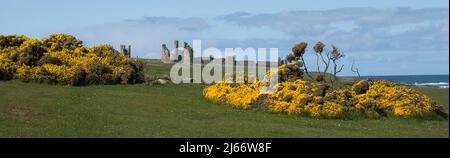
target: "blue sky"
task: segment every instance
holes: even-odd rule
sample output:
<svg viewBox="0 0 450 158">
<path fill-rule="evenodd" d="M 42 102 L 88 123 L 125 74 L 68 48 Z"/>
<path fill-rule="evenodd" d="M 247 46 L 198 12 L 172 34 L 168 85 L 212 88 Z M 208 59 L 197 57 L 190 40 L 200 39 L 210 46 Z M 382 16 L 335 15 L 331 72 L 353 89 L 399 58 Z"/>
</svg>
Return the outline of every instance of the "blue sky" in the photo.
<svg viewBox="0 0 450 158">
<path fill-rule="evenodd" d="M 169 0 L 159 1 L 130 0 L 126 1 L 102 0 L 90 1 L 86 0 L 68 1 L 47 0 L 35 1 L 20 0 L 8 1 L 1 0 L 0 19 L 0 34 L 23 34 L 28 36 L 41 38 L 53 33 L 68 33 L 73 34 L 84 41 L 86 45 L 94 45 L 106 43 L 117 47 L 121 44 L 131 44 L 133 48 L 133 55 L 150 58 L 160 58 L 161 43 L 168 43 L 170 48 L 174 39 L 190 42 L 194 39 L 202 39 L 205 48 L 210 46 L 219 48 L 234 47 L 263 47 L 267 48 L 272 47 L 279 48 L 281 55 L 286 55 L 293 44 L 298 41 L 306 41 L 312 44 L 318 40 L 323 41 L 327 44 L 334 44 L 342 49 L 347 55 L 342 62 L 346 67 L 341 75 L 353 75 L 349 70 L 352 60 L 356 62 L 362 74 L 367 75 L 435 74 L 448 74 L 449 60 L 449 17 L 448 0 L 341 0 L 337 1 L 325 0 L 303 1 L 208 1 L 204 0 L 180 1 Z M 310 64 L 314 61 L 314 56 L 310 56 Z"/>
</svg>

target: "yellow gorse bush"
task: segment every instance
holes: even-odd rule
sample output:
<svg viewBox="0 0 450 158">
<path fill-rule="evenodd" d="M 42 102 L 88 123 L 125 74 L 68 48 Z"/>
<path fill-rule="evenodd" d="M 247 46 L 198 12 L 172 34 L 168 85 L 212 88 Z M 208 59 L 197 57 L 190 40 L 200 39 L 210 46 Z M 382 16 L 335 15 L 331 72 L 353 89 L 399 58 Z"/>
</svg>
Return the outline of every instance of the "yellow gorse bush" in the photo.
<svg viewBox="0 0 450 158">
<path fill-rule="evenodd" d="M 354 94 L 357 101 L 356 107 L 361 108 L 369 108 L 374 106 L 387 112 L 392 113 L 396 116 L 404 117 L 419 116 L 429 115 L 433 110 L 433 106 L 436 106 L 436 103 L 432 101 L 429 97 L 421 93 L 414 89 L 404 86 L 399 86 L 392 82 L 386 81 L 374 81 L 369 83 L 369 89 L 365 93 L 359 94 Z"/>
<path fill-rule="evenodd" d="M 234 107 L 239 108 L 247 109 L 251 108 L 253 102 L 257 100 L 259 96 L 259 82 L 257 81 L 251 84 L 240 84 L 222 83 L 218 83 L 208 87 L 204 89 L 203 93 L 205 97 L 215 102 L 219 103 L 228 104 Z"/>
<path fill-rule="evenodd" d="M 245 109 L 255 108 L 257 106 L 262 106 L 270 112 L 279 113 L 286 113 L 290 115 L 302 115 L 314 117 L 325 117 L 338 118 L 353 114 L 364 115 L 371 117 L 377 117 L 390 115 L 400 117 L 419 117 L 428 116 L 434 113 L 436 107 L 439 107 L 429 97 L 409 87 L 398 85 L 389 81 L 367 81 L 363 80 L 356 83 L 350 88 L 331 89 L 327 84 L 318 82 L 311 82 L 299 79 L 294 81 L 288 81 L 277 83 L 278 91 L 267 95 L 259 93 L 260 82 L 256 82 L 251 84 L 246 84 L 217 83 L 205 88 L 203 92 L 204 97 L 214 102 L 225 104 L 235 107 Z M 284 69 L 283 65 L 279 68 Z"/>
<path fill-rule="evenodd" d="M 328 87 L 321 83 L 311 82 L 306 81 L 302 80 L 298 80 L 291 82 L 284 82 L 280 83 L 278 92 L 269 95 L 266 101 L 266 104 L 270 112 L 284 112 L 288 114 L 299 115 L 299 114 L 304 115 L 315 117 L 323 116 L 324 117 L 338 117 L 343 115 L 345 111 L 343 106 L 336 103 L 331 100 L 327 101 L 323 100 L 326 98 L 324 94 Z"/>
<path fill-rule="evenodd" d="M 23 36 L 0 36 L 0 79 L 4 80 L 15 79 L 13 78 L 29 81 L 47 82 L 52 83 L 76 85 L 91 84 L 111 84 L 122 83 L 122 84 L 139 82 L 143 80 L 142 72 L 143 68 L 142 60 L 129 58 L 121 54 L 109 45 L 102 45 L 91 47 L 85 47 L 81 41 L 70 35 L 62 34 L 54 34 L 40 40 Z"/>
</svg>

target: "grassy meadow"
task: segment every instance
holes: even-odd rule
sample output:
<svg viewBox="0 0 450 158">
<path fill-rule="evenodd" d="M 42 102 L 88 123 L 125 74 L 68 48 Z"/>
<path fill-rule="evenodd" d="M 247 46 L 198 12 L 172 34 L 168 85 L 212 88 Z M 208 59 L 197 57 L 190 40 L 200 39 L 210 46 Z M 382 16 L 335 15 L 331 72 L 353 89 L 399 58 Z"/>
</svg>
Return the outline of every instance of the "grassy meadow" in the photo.
<svg viewBox="0 0 450 158">
<path fill-rule="evenodd" d="M 18 81 L 0 81 L 0 137 L 444 137 L 449 138 L 449 120 L 439 119 L 433 120 L 393 118 L 369 119 L 361 118 L 349 120 L 327 119 L 321 119 L 270 113 L 261 111 L 233 109 L 227 106 L 212 103 L 203 98 L 202 91 L 204 85 L 196 84 L 188 84 L 148 85 L 144 84 L 128 85 L 98 85 L 79 87 L 33 83 L 29 83 Z M 449 89 L 420 87 L 418 89 L 449 109 Z M 171 66 L 162 64 L 158 62 L 147 62 L 145 72 L 149 75 L 161 75 L 168 74 Z"/>
</svg>

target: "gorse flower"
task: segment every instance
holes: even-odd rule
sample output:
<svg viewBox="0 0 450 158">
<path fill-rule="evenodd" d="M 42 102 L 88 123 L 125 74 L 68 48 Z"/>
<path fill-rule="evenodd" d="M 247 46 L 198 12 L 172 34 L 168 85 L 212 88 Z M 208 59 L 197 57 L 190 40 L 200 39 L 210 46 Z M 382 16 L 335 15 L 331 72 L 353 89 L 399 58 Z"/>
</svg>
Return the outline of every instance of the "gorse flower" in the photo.
<svg viewBox="0 0 450 158">
<path fill-rule="evenodd" d="M 239 108 L 247 109 L 251 108 L 252 103 L 258 99 L 259 95 L 259 90 L 260 82 L 257 81 L 251 84 L 240 84 L 222 83 L 218 83 L 208 87 L 204 89 L 203 93 L 205 97 L 215 102 L 219 103 L 228 104 L 234 107 Z"/>
<path fill-rule="evenodd" d="M 112 46 L 104 45 L 89 47 L 83 46 L 83 42 L 70 35 L 60 34 L 54 34 L 40 40 L 23 36 L 0 36 L 0 79 L 19 79 L 29 81 L 47 82 L 51 83 L 77 85 L 90 84 L 99 84 L 134 83 L 142 81 L 143 62 L 139 59 L 132 59 L 119 53 Z"/>
<path fill-rule="evenodd" d="M 341 116 L 344 112 L 344 108 L 342 106 L 335 103 L 331 101 L 324 101 L 323 91 L 327 91 L 327 87 L 320 83 L 315 83 L 302 80 L 297 80 L 292 82 L 282 82 L 279 86 L 279 90 L 275 93 L 269 95 L 266 101 L 267 107 L 270 112 L 285 112 L 288 114 L 300 114 L 315 117 L 323 116 L 324 117 L 337 117 Z"/>
<path fill-rule="evenodd" d="M 260 95 L 258 87 L 262 84 L 258 82 L 251 84 L 235 84 L 217 83 L 204 89 L 203 94 L 206 98 L 212 101 L 223 104 L 227 104 L 233 107 L 248 109 L 258 106 L 264 106 L 267 111 L 277 113 L 286 113 L 290 115 L 303 115 L 313 117 L 322 117 L 339 118 L 351 114 L 361 114 L 371 118 L 390 115 L 400 117 L 422 117 L 434 114 L 434 108 L 439 107 L 429 97 L 415 90 L 405 86 L 401 86 L 389 81 L 367 81 L 363 80 L 356 83 L 350 88 L 331 89 L 326 83 L 310 82 L 300 79 L 292 81 L 283 81 L 277 84 L 278 91 L 266 96 Z M 281 65 L 278 71 L 285 71 L 285 65 Z M 268 77 L 273 72 L 267 72 Z"/>
<path fill-rule="evenodd" d="M 436 103 L 432 101 L 429 97 L 413 89 L 409 88 L 405 86 L 400 86 L 396 85 L 392 82 L 386 81 L 374 81 L 369 83 L 369 89 L 365 93 L 359 94 L 354 95 L 357 101 L 357 108 L 366 108 L 374 106 L 382 110 L 387 113 L 391 113 L 396 116 L 404 117 L 419 116 L 423 116 L 431 114 Z"/>
</svg>

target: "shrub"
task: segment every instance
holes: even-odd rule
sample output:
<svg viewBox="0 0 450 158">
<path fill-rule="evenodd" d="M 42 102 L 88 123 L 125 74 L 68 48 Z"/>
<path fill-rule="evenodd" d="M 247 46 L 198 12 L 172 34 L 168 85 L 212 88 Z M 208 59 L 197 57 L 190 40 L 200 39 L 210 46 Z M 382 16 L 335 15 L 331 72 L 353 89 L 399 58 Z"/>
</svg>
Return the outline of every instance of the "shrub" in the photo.
<svg viewBox="0 0 450 158">
<path fill-rule="evenodd" d="M 112 69 L 107 65 L 100 63 L 93 62 L 88 66 L 86 78 L 88 82 L 88 84 L 113 84 L 112 73 Z"/>
<path fill-rule="evenodd" d="M 386 81 L 373 81 L 368 83 L 369 87 L 365 93 L 358 93 L 354 90 L 353 92 L 357 101 L 357 108 L 369 109 L 371 108 L 383 115 L 385 113 L 390 114 L 401 117 L 424 116 L 430 115 L 433 111 L 433 106 L 436 106 L 436 103 L 427 96 L 415 90 L 405 86 L 399 86 L 392 82 Z"/>
<path fill-rule="evenodd" d="M 1 50 L 0 52 L 0 80 L 9 80 L 13 78 L 16 67 L 12 61 L 7 58 L 5 54 L 1 53 Z"/>
<path fill-rule="evenodd" d="M 56 57 L 45 56 L 43 57 L 39 60 L 38 65 L 51 64 L 57 65 L 61 65 L 62 63 L 61 59 L 60 59 Z"/>
<path fill-rule="evenodd" d="M 131 59 L 121 54 L 111 46 L 107 45 L 103 45 L 91 47 L 84 47 L 83 42 L 70 35 L 60 34 L 54 34 L 46 38 L 39 40 L 22 36 L 0 36 L 0 79 L 5 80 L 9 80 L 14 78 L 27 81 L 45 82 L 59 84 L 79 85 L 92 84 L 119 84 L 138 83 L 143 82 L 143 64 L 141 60 L 137 59 Z"/>
<path fill-rule="evenodd" d="M 259 95 L 259 82 L 256 82 L 252 84 L 240 84 L 222 83 L 218 83 L 208 87 L 204 89 L 203 93 L 205 97 L 213 101 L 218 103 L 227 104 L 237 108 L 247 109 L 251 108 L 253 102 L 254 102 L 258 99 Z"/>
<path fill-rule="evenodd" d="M 303 70 L 300 68 L 303 66 L 301 62 L 297 62 L 295 63 L 290 63 L 279 66 L 278 71 L 279 81 L 293 81 L 304 78 L 303 77 Z"/>
<path fill-rule="evenodd" d="M 83 68 L 78 68 L 77 71 L 76 71 L 74 76 L 72 77 L 70 81 L 70 85 L 75 86 L 79 86 L 86 85 L 87 83 L 87 79 L 85 70 L 81 69 Z"/>
<path fill-rule="evenodd" d="M 125 71 L 121 76 L 121 82 L 124 83 L 140 83 L 144 81 L 144 75 L 141 73 L 143 69 L 144 64 L 143 64 L 142 60 L 130 60 L 132 59 L 126 61 L 125 64 Z"/>
<path fill-rule="evenodd" d="M 43 55 L 45 51 L 41 46 L 41 43 L 36 39 L 30 39 L 23 42 L 19 49 L 18 58 L 18 65 L 25 65 L 32 66 L 37 65 L 37 63 Z"/>
<path fill-rule="evenodd" d="M 11 47 L 17 47 L 21 46 L 23 42 L 24 42 L 29 39 L 25 36 L 21 35 L 11 35 L 3 36 L 5 35 L 0 35 L 0 49 L 3 49 Z"/>
<path fill-rule="evenodd" d="M 0 68 L 0 80 L 8 80 L 12 79 L 13 75 L 12 73 L 2 68 Z"/>
<path fill-rule="evenodd" d="M 206 87 L 203 92 L 205 98 L 218 103 L 227 104 L 233 107 L 245 109 L 256 108 L 252 105 L 264 106 L 266 111 L 277 113 L 286 113 L 290 115 L 304 115 L 314 117 L 325 117 L 338 118 L 356 115 L 364 115 L 370 118 L 376 118 L 389 115 L 399 117 L 425 117 L 433 114 L 437 114 L 444 117 L 448 117 L 448 113 L 443 110 L 442 106 L 439 106 L 425 95 L 415 90 L 405 86 L 401 86 L 389 81 L 360 81 L 356 83 L 350 88 L 330 89 L 330 86 L 322 82 L 310 82 L 300 79 L 291 81 L 283 81 L 278 84 L 278 90 L 274 93 L 266 95 L 260 95 L 259 90 L 259 86 L 263 83 L 257 82 L 250 84 L 240 83 L 242 84 L 219 83 Z M 282 64 L 280 70 L 286 69 Z M 273 72 L 269 71 L 268 76 Z"/>
<path fill-rule="evenodd" d="M 41 39 L 42 45 L 43 43 L 43 48 L 50 52 L 53 51 L 72 50 L 73 50 L 76 48 L 84 47 L 83 46 L 83 42 L 75 38 L 74 36 L 65 34 L 53 34 L 46 38 Z"/>
<path fill-rule="evenodd" d="M 366 92 L 369 88 L 369 82 L 366 80 L 362 80 L 358 82 L 352 86 L 352 91 L 356 94 L 361 94 L 366 93 Z"/>
</svg>

